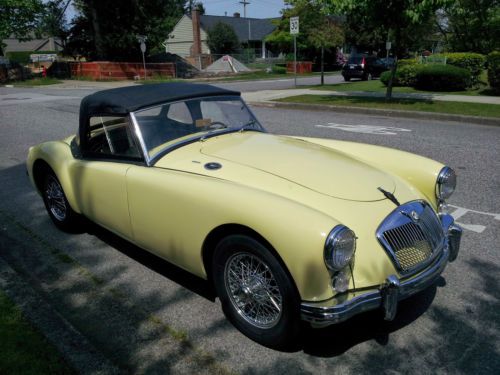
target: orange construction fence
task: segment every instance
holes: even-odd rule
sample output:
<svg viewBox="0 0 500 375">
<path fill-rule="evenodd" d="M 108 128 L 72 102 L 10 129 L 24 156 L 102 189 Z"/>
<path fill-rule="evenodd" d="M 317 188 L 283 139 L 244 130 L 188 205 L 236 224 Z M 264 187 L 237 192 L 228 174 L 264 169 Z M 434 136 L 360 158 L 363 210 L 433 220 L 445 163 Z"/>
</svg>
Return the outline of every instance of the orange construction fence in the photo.
<svg viewBox="0 0 500 375">
<path fill-rule="evenodd" d="M 142 63 L 114 62 L 97 61 L 95 62 L 71 62 L 70 64 L 71 76 L 76 78 L 83 77 L 95 80 L 114 80 L 137 79 L 145 79 L 144 67 Z M 146 63 L 146 74 L 148 78 L 167 78 L 176 76 L 176 68 L 174 63 Z"/>
</svg>

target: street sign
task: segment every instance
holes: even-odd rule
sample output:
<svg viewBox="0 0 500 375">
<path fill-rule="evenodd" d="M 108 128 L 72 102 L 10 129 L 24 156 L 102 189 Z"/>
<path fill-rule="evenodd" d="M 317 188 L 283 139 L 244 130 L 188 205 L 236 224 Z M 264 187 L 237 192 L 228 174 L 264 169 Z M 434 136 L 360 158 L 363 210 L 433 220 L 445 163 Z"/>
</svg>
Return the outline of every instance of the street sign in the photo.
<svg viewBox="0 0 500 375">
<path fill-rule="evenodd" d="M 141 42 L 140 45 L 141 52 L 144 53 L 146 52 L 146 44 L 143 42 Z"/>
<path fill-rule="evenodd" d="M 388 41 L 386 43 L 386 50 L 390 50 L 392 45 L 392 43 Z"/>
<path fill-rule="evenodd" d="M 299 18 L 298 16 L 296 17 L 291 17 L 290 20 L 290 34 L 295 35 L 299 34 Z"/>
</svg>

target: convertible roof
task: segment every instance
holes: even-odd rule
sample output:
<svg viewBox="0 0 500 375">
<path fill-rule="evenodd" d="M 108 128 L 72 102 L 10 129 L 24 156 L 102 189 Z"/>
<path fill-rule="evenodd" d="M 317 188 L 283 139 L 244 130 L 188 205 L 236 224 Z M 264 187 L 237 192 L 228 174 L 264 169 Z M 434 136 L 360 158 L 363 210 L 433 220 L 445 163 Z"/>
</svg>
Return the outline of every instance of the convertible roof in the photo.
<svg viewBox="0 0 500 375">
<path fill-rule="evenodd" d="M 100 91 L 83 98 L 80 108 L 80 121 L 95 115 L 124 115 L 142 108 L 148 107 L 167 102 L 186 99 L 196 97 L 200 97 L 224 95 L 240 95 L 240 93 L 205 84 L 177 83 L 162 83 L 164 84 L 139 85 L 106 90 Z"/>
<path fill-rule="evenodd" d="M 85 133 L 88 129 L 89 120 L 91 116 L 120 115 L 125 115 L 131 112 L 144 108 L 167 102 L 199 97 L 230 95 L 235 95 L 240 96 L 240 92 L 228 90 L 210 85 L 202 84 L 180 83 L 164 83 L 160 84 L 154 84 L 138 85 L 112 89 L 100 91 L 82 98 L 80 109 L 78 142 L 82 141 L 80 135 Z"/>
</svg>

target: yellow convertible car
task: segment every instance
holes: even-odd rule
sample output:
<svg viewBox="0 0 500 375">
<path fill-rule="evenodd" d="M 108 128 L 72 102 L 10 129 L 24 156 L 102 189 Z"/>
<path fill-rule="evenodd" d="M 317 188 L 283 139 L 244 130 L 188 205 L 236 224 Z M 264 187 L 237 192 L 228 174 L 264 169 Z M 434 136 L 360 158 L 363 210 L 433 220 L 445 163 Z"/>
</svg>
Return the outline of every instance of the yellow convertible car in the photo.
<svg viewBox="0 0 500 375">
<path fill-rule="evenodd" d="M 242 332 L 257 342 L 274 347 L 285 347 L 296 338 L 303 319 L 317 328 L 342 321 L 364 311 L 380 309 L 388 320 L 395 318 L 398 302 L 428 287 L 435 282 L 448 263 L 457 257 L 462 231 L 447 212 L 445 201 L 455 190 L 456 175 L 452 169 L 437 162 L 405 152 L 371 145 L 333 140 L 272 135 L 267 133 L 241 98 L 240 93 L 206 85 L 172 83 L 137 86 L 100 91 L 81 100 L 79 133 L 64 140 L 43 143 L 30 149 L 27 161 L 29 177 L 42 197 L 51 220 L 62 230 L 73 230 L 83 216 L 137 245 L 196 275 L 212 282 L 228 319 Z"/>
</svg>

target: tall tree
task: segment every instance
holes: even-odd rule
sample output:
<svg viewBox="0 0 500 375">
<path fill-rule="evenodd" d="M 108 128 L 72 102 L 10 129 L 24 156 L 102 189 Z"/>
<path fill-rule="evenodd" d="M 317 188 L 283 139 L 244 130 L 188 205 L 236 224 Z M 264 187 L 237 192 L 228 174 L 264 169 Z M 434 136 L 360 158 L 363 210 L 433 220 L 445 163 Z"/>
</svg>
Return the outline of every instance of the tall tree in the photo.
<svg viewBox="0 0 500 375">
<path fill-rule="evenodd" d="M 77 18 L 72 22 L 70 33 L 68 49 L 78 52 L 83 52 L 89 57 L 93 59 L 140 61 L 141 57 L 137 35 L 147 35 L 147 54 L 153 54 L 163 51 L 162 43 L 173 28 L 184 12 L 185 0 L 123 0 L 119 2 L 112 0 L 74 0 L 75 5 L 79 13 Z"/>
<path fill-rule="evenodd" d="M 297 36 L 297 45 L 298 53 L 302 58 L 313 59 L 317 54 L 319 50 L 324 51 L 334 47 L 340 46 L 343 42 L 343 34 L 341 30 L 337 25 L 339 21 L 338 17 L 329 16 L 326 8 L 320 0 L 286 0 L 285 4 L 292 7 L 283 9 L 281 19 L 275 22 L 277 27 L 265 40 L 278 46 L 281 51 L 291 51 L 293 47 L 293 37 L 289 31 L 289 27 L 290 17 L 299 16 L 299 29 L 300 33 Z"/>
<path fill-rule="evenodd" d="M 38 29 L 38 33 L 54 37 L 58 37 L 64 44 L 68 35 L 68 26 L 65 14 L 71 0 L 49 0 L 43 4 L 43 9 L 41 13 L 40 22 Z"/>
<path fill-rule="evenodd" d="M 450 0 L 325 0 L 333 11 L 341 12 L 346 15 L 347 19 L 351 17 L 360 17 L 361 22 L 364 22 L 367 26 L 379 31 L 386 35 L 392 35 L 393 49 L 396 59 L 396 63 L 393 67 L 391 77 L 387 87 L 386 98 L 391 100 L 392 94 L 392 84 L 397 68 L 397 59 L 403 55 L 407 46 L 407 39 L 414 31 L 418 29 L 420 24 L 427 20 L 435 14 L 436 10 L 448 4 Z"/>
<path fill-rule="evenodd" d="M 3 40 L 11 36 L 12 35 L 21 40 L 28 40 L 32 38 L 39 24 L 42 8 L 42 4 L 41 0 L 0 0 L 0 54 L 3 54 Z"/>
<path fill-rule="evenodd" d="M 341 45 L 343 41 L 343 32 L 330 18 L 326 17 L 320 17 L 317 24 L 308 34 L 308 39 L 312 46 L 321 51 L 320 63 L 321 65 L 321 85 L 325 84 L 324 83 L 324 61 L 325 49 L 333 48 Z"/>
<path fill-rule="evenodd" d="M 500 0 L 457 0 L 449 3 L 441 12 L 441 21 L 438 26 L 446 39 L 451 49 L 455 51 L 471 51 L 486 54 L 492 51 L 500 48 Z"/>
<path fill-rule="evenodd" d="M 239 49 L 240 45 L 238 38 L 233 28 L 229 25 L 225 23 L 218 22 L 207 32 L 208 36 L 207 43 L 212 53 L 217 54 L 228 54 L 234 52 Z"/>
</svg>

